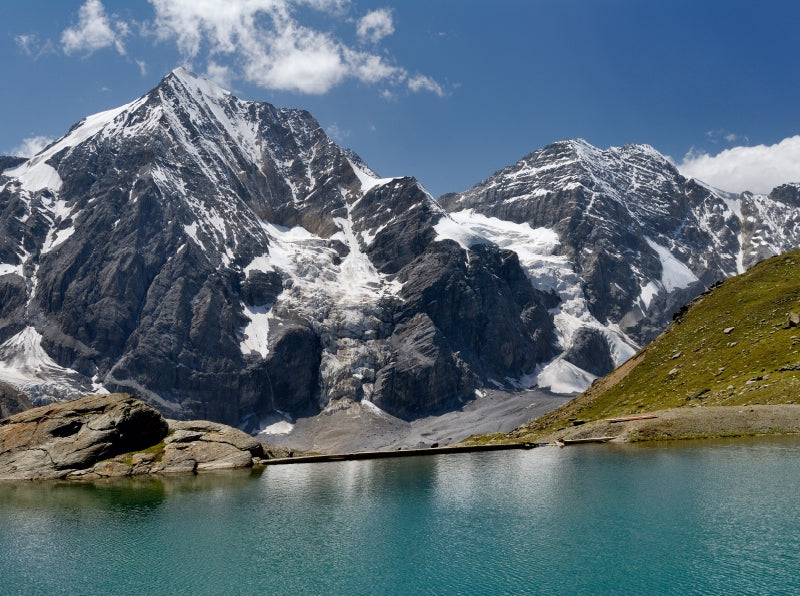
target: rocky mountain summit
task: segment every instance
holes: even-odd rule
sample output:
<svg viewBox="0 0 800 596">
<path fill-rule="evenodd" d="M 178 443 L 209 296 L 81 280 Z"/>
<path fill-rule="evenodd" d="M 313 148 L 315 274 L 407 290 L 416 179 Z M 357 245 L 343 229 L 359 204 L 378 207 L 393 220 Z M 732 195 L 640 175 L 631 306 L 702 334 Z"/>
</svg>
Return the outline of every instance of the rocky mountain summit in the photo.
<svg viewBox="0 0 800 596">
<path fill-rule="evenodd" d="M 800 185 L 789 184 L 776 188 L 767 196 L 744 193 L 738 196 L 716 190 L 697 181 L 684 178 L 664 156 L 645 144 L 600 150 L 581 140 L 559 142 L 532 153 L 465 192 L 443 196 L 438 200 L 461 229 L 450 231 L 453 236 L 469 237 L 463 230 L 515 251 L 536 288 L 555 291 L 561 300 L 553 311 L 561 354 L 538 373 L 539 386 L 558 386 L 572 373 L 576 390 L 583 390 L 594 377 L 601 376 L 629 358 L 637 347 L 649 343 L 666 327 L 675 311 L 718 281 L 743 272 L 761 260 L 800 247 Z"/>
<path fill-rule="evenodd" d="M 314 414 L 335 400 L 369 401 L 393 414 L 409 417 L 468 401 L 488 378 L 518 378 L 555 353 L 553 324 L 548 311 L 557 298 L 530 285 L 514 253 L 488 244 L 466 253 L 454 242 L 437 242 L 435 224 L 447 215 L 413 178 L 379 179 L 355 155 L 336 146 L 308 113 L 242 100 L 178 68 L 147 95 L 123 107 L 89 117 L 33 158 L 4 171 L 0 184 L 0 340 L 0 375 L 42 401 L 94 390 L 131 391 L 173 417 L 214 419 L 254 430 L 285 415 Z"/>
<path fill-rule="evenodd" d="M 173 418 L 216 420 L 254 432 L 356 403 L 379 416 L 384 412 L 407 420 L 457 407 L 490 389 L 516 389 L 536 385 L 564 392 L 577 391 L 627 358 L 665 326 L 673 311 L 716 281 L 799 243 L 800 187 L 784 186 L 765 196 L 729 196 L 684 178 L 654 149 L 640 145 L 602 151 L 580 141 L 563 141 L 534 153 L 464 193 L 434 200 L 414 178 L 379 178 L 354 153 L 336 146 L 309 113 L 243 100 L 179 68 L 146 95 L 119 108 L 88 117 L 30 160 L 2 158 L 0 173 L 0 378 L 43 403 L 96 391 L 131 392 Z"/>
<path fill-rule="evenodd" d="M 31 409 L 0 421 L 0 480 L 41 479 L 91 479 L 159 473 L 193 473 L 198 471 L 247 467 L 266 454 L 264 446 L 246 433 L 224 425 L 203 421 L 182 422 L 164 419 L 156 409 L 126 394 L 107 394 L 86 397 Z"/>
</svg>

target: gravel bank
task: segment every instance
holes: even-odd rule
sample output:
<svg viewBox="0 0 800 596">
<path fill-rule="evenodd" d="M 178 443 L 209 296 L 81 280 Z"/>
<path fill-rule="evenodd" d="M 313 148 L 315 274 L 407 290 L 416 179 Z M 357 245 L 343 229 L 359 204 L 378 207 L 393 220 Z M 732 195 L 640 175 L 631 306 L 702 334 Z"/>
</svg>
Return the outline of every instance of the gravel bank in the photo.
<svg viewBox="0 0 800 596">
<path fill-rule="evenodd" d="M 391 416 L 375 407 L 353 402 L 342 402 L 313 417 L 296 420 L 288 432 L 279 434 L 261 433 L 257 438 L 265 443 L 289 447 L 301 451 L 323 453 L 338 453 L 420 448 L 437 444 L 441 446 L 453 444 L 473 434 L 506 433 L 551 411 L 573 398 L 568 395 L 559 395 L 537 389 L 517 392 L 487 390 L 475 399 L 468 402 L 459 410 L 407 421 Z"/>
<path fill-rule="evenodd" d="M 543 442 L 553 442 L 557 439 L 582 439 L 594 437 L 613 437 L 613 441 L 626 442 L 648 440 L 663 440 L 800 433 L 800 405 L 792 404 L 776 405 L 718 406 L 684 407 L 650 412 L 655 418 L 617 422 L 602 420 L 582 424 L 577 420 L 574 425 L 555 432 L 542 435 L 526 435 L 524 430 L 518 430 L 506 436 L 513 440 L 535 440 Z"/>
</svg>

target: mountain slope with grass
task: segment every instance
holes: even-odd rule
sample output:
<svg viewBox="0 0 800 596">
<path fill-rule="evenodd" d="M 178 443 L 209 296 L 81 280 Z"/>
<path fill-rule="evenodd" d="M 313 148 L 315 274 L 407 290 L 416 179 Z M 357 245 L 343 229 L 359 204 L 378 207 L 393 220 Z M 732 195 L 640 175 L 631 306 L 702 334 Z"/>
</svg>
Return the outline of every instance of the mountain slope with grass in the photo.
<svg viewBox="0 0 800 596">
<path fill-rule="evenodd" d="M 773 417 L 780 411 L 793 418 L 800 398 L 800 315 L 800 251 L 794 251 L 760 263 L 748 272 L 717 285 L 676 313 L 674 321 L 662 335 L 613 372 L 595 382 L 587 391 L 553 412 L 502 437 L 506 439 L 530 439 L 538 437 L 577 436 L 618 436 L 626 430 L 643 438 L 660 438 L 736 434 L 735 429 L 726 432 L 715 418 L 748 413 L 756 417 L 767 412 Z M 609 424 L 608 418 L 641 416 L 657 412 L 658 418 Z M 764 432 L 792 430 L 791 426 L 776 420 L 763 428 Z M 676 416 L 692 420 L 683 432 L 673 420 Z M 665 415 L 664 410 L 683 409 L 683 414 Z"/>
</svg>

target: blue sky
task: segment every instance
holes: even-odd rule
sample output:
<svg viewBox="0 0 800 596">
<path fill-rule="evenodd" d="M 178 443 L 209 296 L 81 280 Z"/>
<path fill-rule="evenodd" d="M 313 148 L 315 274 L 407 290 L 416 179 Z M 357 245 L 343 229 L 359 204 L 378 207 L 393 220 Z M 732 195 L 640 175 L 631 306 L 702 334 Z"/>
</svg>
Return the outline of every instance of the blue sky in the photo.
<svg viewBox="0 0 800 596">
<path fill-rule="evenodd" d="M 683 171 L 727 190 L 765 192 L 780 182 L 800 181 L 800 45 L 797 41 L 800 2 L 717 0 L 257 0 L 10 0 L 0 3 L 0 45 L 4 75 L 0 93 L 0 154 L 31 152 L 41 141 L 58 137 L 86 115 L 121 105 L 147 92 L 179 64 L 216 80 L 240 97 L 309 110 L 336 141 L 355 150 L 380 176 L 415 175 L 434 196 L 467 188 L 532 151 L 562 139 L 580 137 L 599 147 L 646 142 L 676 161 Z"/>
</svg>

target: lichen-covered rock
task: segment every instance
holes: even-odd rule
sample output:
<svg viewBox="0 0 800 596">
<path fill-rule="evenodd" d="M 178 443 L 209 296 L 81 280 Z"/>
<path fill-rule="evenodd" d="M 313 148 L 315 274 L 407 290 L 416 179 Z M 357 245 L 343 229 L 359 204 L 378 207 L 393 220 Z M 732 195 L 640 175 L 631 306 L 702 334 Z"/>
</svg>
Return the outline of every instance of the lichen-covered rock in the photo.
<svg viewBox="0 0 800 596">
<path fill-rule="evenodd" d="M 261 443 L 244 432 L 226 425 L 203 420 L 187 421 L 168 420 L 169 430 L 163 441 L 144 452 L 122 454 L 110 460 L 98 463 L 90 470 L 79 472 L 70 477 L 90 478 L 128 476 L 147 474 L 170 474 L 193 473 L 204 471 L 250 467 L 254 462 L 267 458 L 269 454 Z"/>
</svg>

